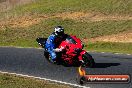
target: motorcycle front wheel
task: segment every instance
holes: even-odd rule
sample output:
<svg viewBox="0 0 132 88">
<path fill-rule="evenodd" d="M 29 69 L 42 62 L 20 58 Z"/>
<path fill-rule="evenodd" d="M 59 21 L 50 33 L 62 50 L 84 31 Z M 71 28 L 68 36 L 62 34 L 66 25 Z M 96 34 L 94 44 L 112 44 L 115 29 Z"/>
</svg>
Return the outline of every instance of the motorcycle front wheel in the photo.
<svg viewBox="0 0 132 88">
<path fill-rule="evenodd" d="M 92 68 L 93 66 L 94 68 L 95 62 L 92 56 L 86 52 L 86 53 L 82 55 L 82 56 L 84 63 L 83 65 L 86 67 Z"/>
</svg>

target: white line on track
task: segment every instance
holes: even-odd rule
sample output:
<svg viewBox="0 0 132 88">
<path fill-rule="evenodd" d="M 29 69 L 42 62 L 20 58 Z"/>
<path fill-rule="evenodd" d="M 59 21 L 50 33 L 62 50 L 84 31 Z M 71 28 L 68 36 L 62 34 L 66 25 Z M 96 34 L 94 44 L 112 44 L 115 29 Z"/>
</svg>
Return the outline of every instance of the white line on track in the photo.
<svg viewBox="0 0 132 88">
<path fill-rule="evenodd" d="M 89 87 L 79 85 L 66 82 L 55 80 L 45 78 L 33 76 L 20 74 L 7 72 L 0 71 L 0 73 L 5 74 L 9 74 L 23 77 L 33 78 L 43 80 L 54 82 L 68 85 L 76 87 L 85 88 L 91 88 Z"/>
</svg>

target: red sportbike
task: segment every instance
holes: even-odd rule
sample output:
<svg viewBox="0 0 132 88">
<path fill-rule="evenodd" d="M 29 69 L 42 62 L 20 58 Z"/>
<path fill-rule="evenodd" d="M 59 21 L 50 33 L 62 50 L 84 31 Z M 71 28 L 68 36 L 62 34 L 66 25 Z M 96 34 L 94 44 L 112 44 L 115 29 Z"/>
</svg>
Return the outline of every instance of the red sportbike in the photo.
<svg viewBox="0 0 132 88">
<path fill-rule="evenodd" d="M 64 50 L 63 51 L 58 53 L 57 51 L 56 55 L 57 53 L 57 61 L 56 59 L 57 64 L 62 64 L 66 66 L 72 66 L 76 65 L 76 66 L 80 65 L 78 66 L 82 65 L 86 67 L 93 67 L 95 63 L 94 60 L 91 55 L 84 50 L 83 51 L 83 46 L 84 46 L 81 41 L 80 39 L 75 36 L 70 36 L 68 35 L 58 46 L 58 48 L 64 47 Z M 47 60 L 50 61 L 51 57 L 50 59 L 50 54 L 48 52 L 45 47 L 45 43 L 47 39 L 48 38 L 37 38 L 36 40 L 40 46 L 44 48 L 45 49 L 44 51 L 44 55 Z"/>
</svg>

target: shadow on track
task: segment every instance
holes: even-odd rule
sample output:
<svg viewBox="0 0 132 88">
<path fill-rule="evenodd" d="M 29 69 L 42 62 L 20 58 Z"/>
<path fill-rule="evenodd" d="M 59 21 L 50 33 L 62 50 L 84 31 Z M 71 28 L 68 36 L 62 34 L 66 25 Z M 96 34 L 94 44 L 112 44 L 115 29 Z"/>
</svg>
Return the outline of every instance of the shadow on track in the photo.
<svg viewBox="0 0 132 88">
<path fill-rule="evenodd" d="M 95 63 L 95 66 L 92 68 L 105 68 L 113 66 L 117 66 L 121 64 L 119 63 Z"/>
</svg>

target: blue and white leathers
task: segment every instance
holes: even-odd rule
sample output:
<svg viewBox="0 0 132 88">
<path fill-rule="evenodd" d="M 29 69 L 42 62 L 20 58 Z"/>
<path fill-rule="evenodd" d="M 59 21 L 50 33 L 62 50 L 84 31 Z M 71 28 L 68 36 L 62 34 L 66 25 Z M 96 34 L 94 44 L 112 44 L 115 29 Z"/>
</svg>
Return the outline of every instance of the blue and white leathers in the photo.
<svg viewBox="0 0 132 88">
<path fill-rule="evenodd" d="M 54 34 L 56 33 L 52 33 L 48 38 L 46 42 L 45 47 L 49 53 L 51 57 L 52 61 L 55 61 L 56 57 L 56 53 L 54 51 L 55 47 L 56 49 L 55 44 L 55 40 L 57 36 L 57 35 Z"/>
</svg>

